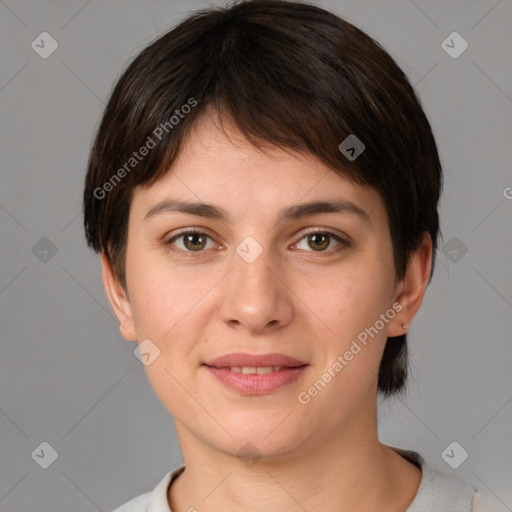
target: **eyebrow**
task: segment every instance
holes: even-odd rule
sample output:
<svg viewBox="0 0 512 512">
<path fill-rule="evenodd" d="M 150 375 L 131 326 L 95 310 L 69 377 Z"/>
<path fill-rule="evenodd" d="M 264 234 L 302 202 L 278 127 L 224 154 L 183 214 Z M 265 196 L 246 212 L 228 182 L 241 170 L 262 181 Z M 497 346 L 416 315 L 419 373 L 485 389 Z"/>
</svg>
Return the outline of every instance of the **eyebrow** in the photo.
<svg viewBox="0 0 512 512">
<path fill-rule="evenodd" d="M 350 201 L 341 199 L 335 200 L 316 200 L 287 207 L 280 210 L 278 217 L 278 221 L 287 220 L 294 220 L 319 214 L 334 213 L 350 214 L 358 217 L 367 224 L 371 224 L 370 216 L 364 209 Z M 158 203 L 150 208 L 145 215 L 143 221 L 144 222 L 164 212 L 175 212 L 219 220 L 227 224 L 231 221 L 231 215 L 224 209 L 208 203 L 198 202 L 188 202 L 169 199 Z"/>
</svg>

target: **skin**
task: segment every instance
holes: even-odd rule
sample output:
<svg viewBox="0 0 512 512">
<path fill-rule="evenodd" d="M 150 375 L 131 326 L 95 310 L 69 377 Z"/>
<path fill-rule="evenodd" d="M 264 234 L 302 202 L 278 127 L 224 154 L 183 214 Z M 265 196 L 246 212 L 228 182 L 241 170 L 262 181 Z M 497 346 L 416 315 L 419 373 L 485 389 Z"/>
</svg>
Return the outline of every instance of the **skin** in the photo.
<svg viewBox="0 0 512 512">
<path fill-rule="evenodd" d="M 135 189 L 129 217 L 125 292 L 102 255 L 103 280 L 108 299 L 120 323 L 121 335 L 131 341 L 150 339 L 161 350 L 158 358 L 145 368 L 152 387 L 174 418 L 186 470 L 168 490 L 168 503 L 174 512 L 231 510 L 302 511 L 365 510 L 404 511 L 416 495 L 422 471 L 377 440 L 377 374 L 386 339 L 404 333 L 402 323 L 409 325 L 421 304 L 431 271 L 432 243 L 427 233 L 411 259 L 404 279 L 396 280 L 389 227 L 384 201 L 375 189 L 360 186 L 331 170 L 315 157 L 268 146 L 261 151 L 242 137 L 232 124 L 225 122 L 223 133 L 214 117 L 203 116 L 170 172 L 150 187 Z M 266 395 L 243 395 L 224 386 L 201 364 L 207 359 L 238 351 L 253 354 L 282 353 L 309 364 L 300 379 Z M 360 332 L 371 326 L 396 302 L 403 307 L 306 406 L 296 396 L 310 387 L 347 350 Z M 369 224 L 350 213 L 323 213 L 296 220 L 277 220 L 279 209 L 315 199 L 340 199 L 352 201 L 369 213 Z M 229 223 L 176 212 L 161 213 L 144 222 L 143 218 L 150 207 L 168 198 L 211 203 L 226 210 L 233 217 Z M 164 244 L 181 229 L 193 227 L 209 236 L 197 252 L 184 236 L 174 240 L 175 253 Z M 259 257 L 249 264 L 236 253 L 237 246 L 249 235 L 263 248 Z M 318 249 L 308 244 L 307 229 L 337 234 L 350 243 L 347 247 L 331 237 Z M 258 461 L 249 468 L 236 453 L 249 442 Z"/>
</svg>

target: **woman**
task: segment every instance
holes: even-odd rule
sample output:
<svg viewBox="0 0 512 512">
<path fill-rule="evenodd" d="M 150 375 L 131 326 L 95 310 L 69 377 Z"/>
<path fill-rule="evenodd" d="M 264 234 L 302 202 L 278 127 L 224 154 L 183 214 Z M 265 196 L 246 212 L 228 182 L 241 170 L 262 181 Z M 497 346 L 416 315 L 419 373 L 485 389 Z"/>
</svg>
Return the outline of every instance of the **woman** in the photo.
<svg viewBox="0 0 512 512">
<path fill-rule="evenodd" d="M 475 489 L 457 479 L 433 471 L 418 454 L 383 445 L 377 437 L 377 392 L 390 396 L 404 388 L 407 365 L 406 334 L 432 277 L 439 226 L 437 207 L 442 183 L 442 171 L 431 127 L 404 73 L 381 47 L 359 29 L 323 9 L 301 3 L 264 0 L 196 12 L 142 51 L 119 79 L 106 109 L 91 152 L 84 194 L 84 217 L 87 242 L 101 255 L 104 287 L 125 339 L 139 342 L 140 356 L 154 390 L 174 417 L 184 465 L 168 472 L 153 491 L 133 499 L 115 512 L 166 512 L 235 510 L 296 511 L 472 511 Z"/>
</svg>

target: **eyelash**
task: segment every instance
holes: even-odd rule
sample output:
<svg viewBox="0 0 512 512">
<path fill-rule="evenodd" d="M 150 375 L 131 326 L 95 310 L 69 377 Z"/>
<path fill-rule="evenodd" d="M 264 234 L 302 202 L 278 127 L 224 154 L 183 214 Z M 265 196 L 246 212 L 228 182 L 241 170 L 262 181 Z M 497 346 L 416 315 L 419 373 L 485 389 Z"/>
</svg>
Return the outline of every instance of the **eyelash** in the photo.
<svg viewBox="0 0 512 512">
<path fill-rule="evenodd" d="M 212 240 L 214 239 L 206 233 L 193 228 L 189 228 L 178 233 L 173 236 L 164 243 L 167 249 L 175 253 L 185 254 L 187 256 L 196 256 L 197 254 L 204 253 L 206 250 L 192 251 L 172 248 L 172 245 L 177 239 L 188 234 L 194 234 L 203 235 Z M 326 230 L 316 230 L 305 233 L 299 240 L 299 242 L 310 235 L 319 234 L 323 234 L 335 239 L 340 244 L 333 249 L 321 251 L 305 251 L 320 255 L 325 254 L 329 254 L 336 253 L 345 248 L 349 247 L 350 243 L 334 233 Z"/>
</svg>

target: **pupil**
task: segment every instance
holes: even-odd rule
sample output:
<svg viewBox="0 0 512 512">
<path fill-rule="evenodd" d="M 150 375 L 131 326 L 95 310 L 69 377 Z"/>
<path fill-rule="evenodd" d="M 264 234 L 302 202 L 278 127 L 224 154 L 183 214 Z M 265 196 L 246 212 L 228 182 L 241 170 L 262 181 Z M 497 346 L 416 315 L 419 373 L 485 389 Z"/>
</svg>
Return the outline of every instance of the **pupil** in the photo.
<svg viewBox="0 0 512 512">
<path fill-rule="evenodd" d="M 186 238 L 187 242 L 191 243 L 191 247 L 188 246 L 188 244 L 187 244 L 187 248 L 191 248 L 193 250 L 201 249 L 204 244 L 203 236 L 202 238 L 199 234 L 193 233 L 192 234 L 188 234 Z M 199 239 L 199 241 L 197 240 L 195 239 Z"/>
<path fill-rule="evenodd" d="M 322 234 L 312 234 L 311 237 L 313 241 L 312 245 L 311 243 L 309 244 L 311 248 L 319 248 L 323 249 L 327 247 L 328 245 L 328 238 L 326 235 Z"/>
</svg>

